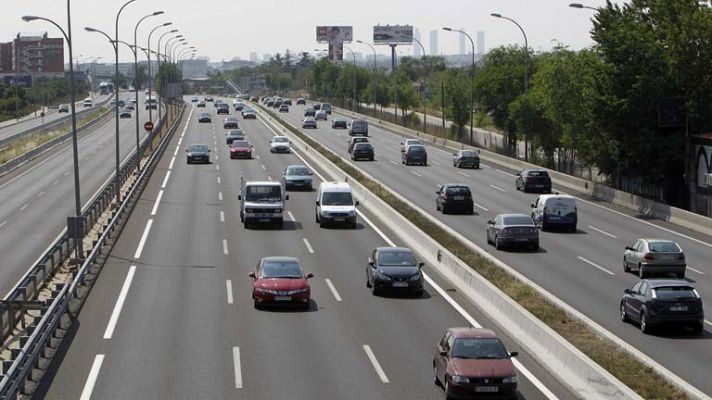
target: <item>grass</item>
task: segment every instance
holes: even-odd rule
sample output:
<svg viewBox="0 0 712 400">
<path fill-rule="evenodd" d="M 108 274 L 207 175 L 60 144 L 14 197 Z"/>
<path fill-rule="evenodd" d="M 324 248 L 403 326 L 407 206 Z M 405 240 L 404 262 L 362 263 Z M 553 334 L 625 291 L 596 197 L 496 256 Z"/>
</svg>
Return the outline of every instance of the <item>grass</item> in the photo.
<svg viewBox="0 0 712 400">
<path fill-rule="evenodd" d="M 8 146 L 0 149 L 0 165 L 5 163 L 30 151 L 47 142 L 67 133 L 71 128 L 71 122 L 67 122 L 56 128 L 48 132 L 39 132 L 11 142 Z M 93 120 L 106 111 L 106 107 L 96 110 L 77 120 L 77 126 L 79 127 Z"/>
<path fill-rule="evenodd" d="M 680 400 L 689 398 L 685 393 L 614 343 L 602 338 L 580 321 L 571 317 L 546 299 L 534 289 L 480 255 L 472 251 L 467 245 L 448 233 L 423 215 L 396 197 L 382 185 L 366 177 L 335 154 L 282 119 L 276 114 L 260 105 L 261 108 L 354 179 L 363 185 L 477 272 L 492 283 L 593 360 L 645 399 L 663 399 Z"/>
</svg>

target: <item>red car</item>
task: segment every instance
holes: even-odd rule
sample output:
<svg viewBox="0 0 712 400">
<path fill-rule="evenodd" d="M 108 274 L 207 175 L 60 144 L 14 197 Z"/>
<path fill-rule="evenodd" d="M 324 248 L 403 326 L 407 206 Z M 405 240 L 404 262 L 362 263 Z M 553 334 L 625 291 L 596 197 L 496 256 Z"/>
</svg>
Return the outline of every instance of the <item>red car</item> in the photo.
<svg viewBox="0 0 712 400">
<path fill-rule="evenodd" d="M 230 149 L 230 159 L 241 158 L 245 158 L 252 159 L 252 154 L 253 147 L 249 141 L 243 140 L 238 140 L 232 142 Z"/>
<path fill-rule="evenodd" d="M 253 291 L 252 295 L 255 309 L 266 303 L 279 304 L 297 304 L 308 310 L 310 306 L 310 286 L 307 280 L 313 278 L 313 273 L 305 274 L 299 260 L 292 257 L 263 257 L 258 264 L 255 272 L 248 274 L 253 280 Z"/>
<path fill-rule="evenodd" d="M 436 347 L 433 359 L 433 365 L 435 376 L 435 383 L 444 387 L 446 398 L 451 399 L 496 398 L 517 399 L 517 382 L 518 378 L 511 358 L 517 356 L 518 352 L 508 352 L 492 330 L 478 328 L 449 328 Z"/>
</svg>

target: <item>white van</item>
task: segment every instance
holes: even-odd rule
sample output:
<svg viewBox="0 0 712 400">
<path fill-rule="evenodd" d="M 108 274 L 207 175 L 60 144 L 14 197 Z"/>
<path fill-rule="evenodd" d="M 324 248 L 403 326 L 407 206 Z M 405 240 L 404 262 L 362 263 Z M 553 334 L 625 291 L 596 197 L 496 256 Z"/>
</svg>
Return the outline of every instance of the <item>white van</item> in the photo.
<svg viewBox="0 0 712 400">
<path fill-rule="evenodd" d="M 88 108 L 93 107 L 93 102 L 91 98 L 85 98 L 83 101 L 83 106 L 84 108 Z"/>
<path fill-rule="evenodd" d="M 544 230 L 553 227 L 561 227 L 572 232 L 576 232 L 577 226 L 577 208 L 575 198 L 569 195 L 549 194 L 539 196 L 535 203 L 531 203 L 532 211 L 531 216 L 537 226 Z"/>
<path fill-rule="evenodd" d="M 360 202 L 354 200 L 350 186 L 344 182 L 323 182 L 319 185 L 315 211 L 316 221 L 322 228 L 328 224 L 346 224 L 352 228 L 356 227 L 357 216 L 356 209 Z"/>
</svg>

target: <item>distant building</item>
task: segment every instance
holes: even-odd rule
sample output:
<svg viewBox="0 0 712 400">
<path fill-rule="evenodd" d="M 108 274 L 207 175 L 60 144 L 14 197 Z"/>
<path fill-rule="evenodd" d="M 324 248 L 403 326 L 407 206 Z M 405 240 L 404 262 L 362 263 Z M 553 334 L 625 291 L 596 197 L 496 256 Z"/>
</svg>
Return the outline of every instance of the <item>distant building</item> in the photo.
<svg viewBox="0 0 712 400">
<path fill-rule="evenodd" d="M 468 54 L 468 53 L 466 49 L 465 35 L 463 34 L 459 34 L 459 53 L 457 54 L 463 55 Z M 465 31 L 465 29 L 464 28 L 460 28 L 460 30 Z"/>
<path fill-rule="evenodd" d="M 485 32 L 483 31 L 477 31 L 477 43 L 476 41 L 477 49 L 477 54 L 479 57 L 483 57 L 485 53 Z"/>
<path fill-rule="evenodd" d="M 438 43 L 438 31 L 436 30 L 431 30 L 429 35 L 430 55 L 436 56 L 439 54 Z"/>
<path fill-rule="evenodd" d="M 208 59 L 203 58 L 199 59 L 185 60 L 181 62 L 181 68 L 182 76 L 187 79 L 194 79 L 207 77 L 208 69 Z"/>
<path fill-rule="evenodd" d="M 257 62 L 258 60 L 258 56 L 257 52 L 250 52 L 249 56 L 249 60 L 253 62 Z"/>
<path fill-rule="evenodd" d="M 0 43 L 0 73 L 6 73 L 27 74 L 36 76 L 43 75 L 64 75 L 64 38 L 49 38 L 46 32 L 40 35 L 28 35 L 18 34 L 12 42 Z"/>
<path fill-rule="evenodd" d="M 414 46 L 413 52 L 413 56 L 416 58 L 422 57 L 423 56 L 421 48 L 416 43 Z M 414 28 L 413 35 L 416 40 L 422 43 L 421 36 L 420 32 L 418 28 Z"/>
</svg>

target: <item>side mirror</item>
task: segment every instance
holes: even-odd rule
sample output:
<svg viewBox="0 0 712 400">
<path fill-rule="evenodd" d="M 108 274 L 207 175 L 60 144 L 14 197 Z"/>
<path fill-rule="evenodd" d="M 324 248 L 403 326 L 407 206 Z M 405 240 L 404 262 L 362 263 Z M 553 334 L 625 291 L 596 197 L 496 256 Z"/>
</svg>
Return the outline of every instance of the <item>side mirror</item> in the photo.
<svg viewBox="0 0 712 400">
<path fill-rule="evenodd" d="M 535 208 L 536 207 L 535 203 L 530 203 L 530 206 L 531 208 Z"/>
<path fill-rule="evenodd" d="M 185 148 L 185 152 L 188 152 L 190 150 L 186 149 Z"/>
<path fill-rule="evenodd" d="M 310 171 L 309 175 L 312 176 L 315 174 L 311 172 Z"/>
<path fill-rule="evenodd" d="M 368 265 L 372 266 L 372 267 L 374 266 L 374 262 L 372 258 L 370 256 L 368 259 Z"/>
<path fill-rule="evenodd" d="M 511 357 L 516 357 L 518 356 L 518 352 L 516 351 L 512 351 L 514 352 L 510 352 L 509 355 Z"/>
<path fill-rule="evenodd" d="M 630 294 L 632 293 L 630 289 L 624 289 L 624 294 Z"/>
<path fill-rule="evenodd" d="M 289 194 L 286 194 L 285 196 L 285 200 L 289 200 Z"/>
<path fill-rule="evenodd" d="M 242 200 L 242 198 L 241 194 L 238 194 L 238 200 Z"/>
<path fill-rule="evenodd" d="M 249 277 L 254 279 L 255 277 L 256 279 L 256 276 L 254 272 L 248 274 Z"/>
<path fill-rule="evenodd" d="M 360 203 L 357 199 L 355 202 L 355 206 L 359 206 L 360 204 Z"/>
<path fill-rule="evenodd" d="M 418 265 L 419 268 L 423 268 L 425 264 L 424 262 L 419 262 Z"/>
<path fill-rule="evenodd" d="M 208 148 L 208 152 L 211 152 L 213 150 L 209 149 Z"/>
<path fill-rule="evenodd" d="M 310 279 L 314 277 L 313 273 L 308 273 L 306 276 L 307 279 Z"/>
<path fill-rule="evenodd" d="M 488 223 L 486 224 L 490 225 L 494 225 L 494 221 L 490 220 L 486 222 Z"/>
<path fill-rule="evenodd" d="M 631 250 L 633 249 L 629 246 L 625 246 L 624 249 L 627 250 Z"/>
<path fill-rule="evenodd" d="M 320 201 L 318 200 L 316 200 L 315 203 L 318 207 L 320 205 Z"/>
</svg>

